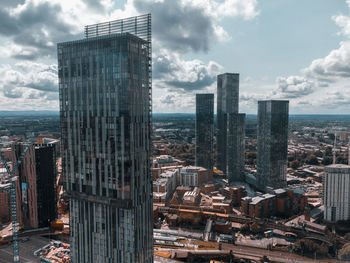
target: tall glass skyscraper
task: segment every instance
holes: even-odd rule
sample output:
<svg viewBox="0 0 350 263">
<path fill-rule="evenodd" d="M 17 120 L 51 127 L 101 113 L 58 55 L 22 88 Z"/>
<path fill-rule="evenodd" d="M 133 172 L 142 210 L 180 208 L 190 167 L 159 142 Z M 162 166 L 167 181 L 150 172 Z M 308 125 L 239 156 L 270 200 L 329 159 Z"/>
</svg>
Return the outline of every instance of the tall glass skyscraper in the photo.
<svg viewBox="0 0 350 263">
<path fill-rule="evenodd" d="M 214 130 L 214 94 L 196 94 L 196 121 L 195 125 L 196 133 L 195 161 L 197 166 L 203 167 L 207 169 L 212 170 L 214 161 L 213 162 L 214 154 L 213 144 Z"/>
<path fill-rule="evenodd" d="M 216 168 L 224 172 L 230 183 L 237 181 L 244 181 L 244 166 L 245 158 L 244 154 L 245 118 L 245 114 L 239 114 L 239 73 L 226 73 L 217 76 L 217 123 L 216 146 Z"/>
<path fill-rule="evenodd" d="M 85 27 L 85 39 L 58 44 L 58 59 L 61 127 L 62 133 L 62 163 L 65 180 L 65 188 L 70 198 L 71 253 L 73 262 L 153 262 L 153 246 L 152 181 L 150 172 L 151 146 L 150 136 L 151 132 L 151 15 L 140 16 Z"/>
<path fill-rule="evenodd" d="M 228 121 L 227 144 L 227 153 L 228 151 L 227 158 L 227 177 L 230 182 L 245 182 L 245 172 L 244 168 L 245 164 L 245 121 L 246 113 L 232 113 L 228 115 Z"/>
<path fill-rule="evenodd" d="M 258 101 L 258 123 L 257 146 L 257 187 L 262 190 L 265 190 L 267 186 L 275 189 L 287 186 L 286 185 L 287 164 L 288 146 L 288 127 L 289 105 L 289 101 L 277 100 L 270 100 L 266 101 Z"/>
</svg>

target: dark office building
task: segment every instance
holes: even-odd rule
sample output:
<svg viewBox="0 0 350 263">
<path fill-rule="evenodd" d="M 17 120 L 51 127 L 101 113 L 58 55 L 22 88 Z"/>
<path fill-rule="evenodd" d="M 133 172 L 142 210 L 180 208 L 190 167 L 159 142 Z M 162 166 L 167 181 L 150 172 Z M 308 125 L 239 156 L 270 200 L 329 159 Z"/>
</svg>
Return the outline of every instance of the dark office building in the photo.
<svg viewBox="0 0 350 263">
<path fill-rule="evenodd" d="M 227 148 L 228 152 L 227 157 L 227 177 L 230 182 L 236 182 L 241 181 L 241 182 L 245 181 L 244 164 L 245 166 L 245 119 L 246 115 L 243 113 L 233 113 L 228 115 L 228 123 L 227 144 Z"/>
<path fill-rule="evenodd" d="M 244 144 L 244 132 L 245 115 L 239 114 L 239 74 L 235 73 L 226 73 L 217 76 L 217 113 L 216 154 L 216 167 L 226 175 L 230 183 L 237 180 L 241 180 L 243 178 L 241 173 L 238 174 L 238 167 L 243 168 L 243 174 L 244 172 L 244 151 L 242 154 L 242 143 Z"/>
<path fill-rule="evenodd" d="M 153 220 L 151 162 L 151 70 L 151 14 L 98 24 L 85 27 L 85 39 L 58 44 L 58 65 L 60 100 L 60 111 L 62 135 L 62 164 L 66 190 L 70 198 L 70 229 L 72 262 L 103 262 L 112 263 L 140 262 L 144 263 L 153 262 Z"/>
<path fill-rule="evenodd" d="M 36 146 L 35 149 L 36 175 L 37 199 L 38 219 L 38 223 L 39 227 L 46 227 L 50 225 L 48 224 L 57 218 L 57 208 L 56 175 L 57 177 L 56 168 L 56 156 L 55 145 L 49 146 Z"/>
<path fill-rule="evenodd" d="M 213 157 L 214 151 L 213 147 L 214 125 L 214 94 L 196 94 L 196 142 L 195 155 L 196 165 L 211 170 L 213 169 Z"/>
<path fill-rule="evenodd" d="M 267 187 L 278 188 L 286 187 L 287 162 L 288 148 L 288 125 L 289 101 L 275 100 L 270 100 L 268 101 L 258 101 L 258 124 L 257 147 L 257 185 L 259 189 L 263 190 Z"/>
</svg>

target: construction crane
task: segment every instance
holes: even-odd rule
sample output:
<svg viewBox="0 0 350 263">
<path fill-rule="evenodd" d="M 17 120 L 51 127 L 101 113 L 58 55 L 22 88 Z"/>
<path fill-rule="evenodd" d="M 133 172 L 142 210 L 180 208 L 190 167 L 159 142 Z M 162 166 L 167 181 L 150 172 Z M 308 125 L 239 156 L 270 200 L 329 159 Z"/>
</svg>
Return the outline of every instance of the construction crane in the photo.
<svg viewBox="0 0 350 263">
<path fill-rule="evenodd" d="M 17 218 L 17 205 L 16 186 L 17 176 L 15 176 L 16 173 L 18 168 L 21 164 L 27 152 L 33 144 L 31 142 L 24 150 L 21 154 L 16 163 L 11 170 L 9 165 L 8 165 L 4 155 L 4 151 L 1 151 L 1 161 L 7 172 L 11 181 L 10 191 L 11 207 L 12 226 L 13 236 L 13 261 L 14 263 L 18 263 L 20 262 L 19 255 L 19 249 L 18 234 L 19 226 Z"/>
</svg>

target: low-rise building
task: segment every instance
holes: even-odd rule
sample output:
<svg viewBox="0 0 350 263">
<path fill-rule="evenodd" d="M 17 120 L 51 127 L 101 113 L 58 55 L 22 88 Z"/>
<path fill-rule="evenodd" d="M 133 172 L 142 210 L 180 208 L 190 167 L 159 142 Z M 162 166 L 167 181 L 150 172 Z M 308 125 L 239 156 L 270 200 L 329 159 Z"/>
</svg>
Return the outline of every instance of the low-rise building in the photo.
<svg viewBox="0 0 350 263">
<path fill-rule="evenodd" d="M 155 157 L 153 160 L 153 168 L 159 168 L 173 166 L 184 166 L 186 162 L 178 159 L 176 159 L 169 155 L 162 155 Z"/>
<path fill-rule="evenodd" d="M 247 193 L 244 186 L 239 186 L 241 187 L 224 187 L 220 189 L 220 193 L 228 199 L 229 199 L 232 201 L 232 205 L 235 206 L 240 206 L 241 202 L 241 198 L 247 196 Z"/>
<path fill-rule="evenodd" d="M 154 182 L 153 180 L 153 200 L 154 202 L 163 203 L 167 203 L 170 198 L 173 194 L 175 190 L 177 185 L 176 183 L 179 172 L 177 169 L 173 169 L 175 170 L 167 170 L 159 175 L 159 179 L 158 177 Z"/>
<path fill-rule="evenodd" d="M 183 203 L 184 205 L 197 206 L 198 204 L 199 199 L 200 195 L 200 189 L 197 187 L 195 187 L 193 191 L 188 191 L 184 193 L 183 198 Z"/>
<path fill-rule="evenodd" d="M 304 212 L 307 202 L 307 198 L 302 190 L 296 189 L 271 189 L 271 193 L 266 194 L 253 197 L 243 197 L 241 200 L 241 210 L 243 214 L 246 214 L 252 217 L 262 218 L 269 217 L 274 215 L 281 216 L 289 216 L 298 214 Z"/>
<path fill-rule="evenodd" d="M 187 166 L 180 169 L 179 179 L 178 183 L 179 185 L 188 186 L 193 186 L 191 187 L 200 186 L 206 184 L 209 182 L 212 182 L 213 178 L 212 171 L 206 169 L 202 167 L 191 166 Z"/>
</svg>

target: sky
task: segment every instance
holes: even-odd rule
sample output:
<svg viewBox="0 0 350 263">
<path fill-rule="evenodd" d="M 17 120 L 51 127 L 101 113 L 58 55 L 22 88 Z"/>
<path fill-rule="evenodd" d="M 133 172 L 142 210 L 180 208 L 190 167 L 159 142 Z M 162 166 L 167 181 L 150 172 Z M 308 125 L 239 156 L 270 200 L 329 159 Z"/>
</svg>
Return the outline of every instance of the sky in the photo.
<svg viewBox="0 0 350 263">
<path fill-rule="evenodd" d="M 276 99 L 285 99 L 290 101 L 290 114 L 350 114 L 350 0 L 137 0 L 1 0 L 0 13 L 0 110 L 58 110 L 58 89 L 56 43 L 83 38 L 83 26 L 148 13 L 152 13 L 153 61 L 153 113 L 195 113 L 195 93 L 216 93 L 216 76 L 222 73 L 231 72 L 240 74 L 240 113 L 257 114 L 257 100 Z"/>
</svg>

